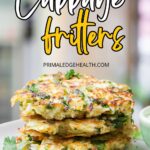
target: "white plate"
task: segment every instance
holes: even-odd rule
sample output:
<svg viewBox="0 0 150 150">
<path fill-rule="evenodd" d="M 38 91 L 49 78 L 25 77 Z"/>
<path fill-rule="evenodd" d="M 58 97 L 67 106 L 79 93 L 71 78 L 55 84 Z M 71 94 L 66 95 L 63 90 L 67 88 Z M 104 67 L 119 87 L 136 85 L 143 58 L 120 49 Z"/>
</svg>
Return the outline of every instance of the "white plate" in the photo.
<svg viewBox="0 0 150 150">
<path fill-rule="evenodd" d="M 3 141 L 5 137 L 9 136 L 10 137 L 19 135 L 18 130 L 20 128 L 25 124 L 20 120 L 15 120 L 17 121 L 14 121 L 6 123 L 0 125 L 0 150 L 2 150 Z M 139 140 L 137 141 L 133 141 L 131 145 L 126 149 L 128 150 L 150 150 L 150 148 L 147 147 L 143 140 Z"/>
<path fill-rule="evenodd" d="M 9 136 L 10 137 L 19 135 L 18 130 L 19 128 L 23 127 L 24 123 L 20 120 L 15 120 L 17 121 L 7 122 L 9 123 L 0 124 L 0 150 L 2 150 L 4 138 Z"/>
</svg>

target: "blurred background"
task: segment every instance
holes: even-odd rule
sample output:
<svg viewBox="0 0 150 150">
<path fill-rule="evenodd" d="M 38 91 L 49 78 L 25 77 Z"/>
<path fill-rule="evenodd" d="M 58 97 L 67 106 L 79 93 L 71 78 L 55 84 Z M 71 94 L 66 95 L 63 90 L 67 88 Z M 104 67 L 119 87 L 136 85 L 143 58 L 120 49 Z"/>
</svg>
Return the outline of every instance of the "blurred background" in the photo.
<svg viewBox="0 0 150 150">
<path fill-rule="evenodd" d="M 64 72 L 70 69 L 68 68 L 43 68 L 43 62 L 73 62 L 71 61 L 80 62 L 109 62 L 110 64 L 109 68 L 75 68 L 75 70 L 95 76 L 100 79 L 108 79 L 116 82 L 127 83 L 132 87 L 134 94 L 134 98 L 136 102 L 135 119 L 138 123 L 138 119 L 137 115 L 140 109 L 145 106 L 150 105 L 150 0 L 133 0 L 131 1 L 127 0 L 123 7 L 119 9 L 111 9 L 109 17 L 107 21 L 103 23 L 97 22 L 97 14 L 101 14 L 103 10 L 96 10 L 96 12 L 90 14 L 90 21 L 94 21 L 97 23 L 97 27 L 91 29 L 96 31 L 99 26 L 103 26 L 105 30 L 112 32 L 116 26 L 120 25 L 124 28 L 121 34 L 126 34 L 126 39 L 122 42 L 124 46 L 123 50 L 115 54 L 111 49 L 112 43 L 110 40 L 105 40 L 104 49 L 98 49 L 97 47 L 89 48 L 90 54 L 89 56 L 78 56 L 75 47 L 70 46 L 67 40 L 62 40 L 62 44 L 61 49 L 57 49 L 53 48 L 52 56 L 46 56 L 43 47 L 43 43 L 40 39 L 44 32 L 47 19 L 49 15 L 53 16 L 52 31 L 54 31 L 55 27 L 60 26 L 64 31 L 69 31 L 69 26 L 76 21 L 78 11 L 76 11 L 76 15 L 72 17 L 67 13 L 67 8 L 64 8 L 62 12 L 62 16 L 57 16 L 53 13 L 52 13 L 47 9 L 38 8 L 35 14 L 27 21 L 21 21 L 15 16 L 14 5 L 15 1 L 2 0 L 0 6 L 0 123 L 20 118 L 17 105 L 13 110 L 10 106 L 10 99 L 14 92 L 24 86 L 27 81 L 38 77 L 40 74 L 50 72 L 52 73 L 60 71 Z M 33 1 L 24 0 L 22 3 L 22 12 L 23 14 L 33 6 Z"/>
</svg>

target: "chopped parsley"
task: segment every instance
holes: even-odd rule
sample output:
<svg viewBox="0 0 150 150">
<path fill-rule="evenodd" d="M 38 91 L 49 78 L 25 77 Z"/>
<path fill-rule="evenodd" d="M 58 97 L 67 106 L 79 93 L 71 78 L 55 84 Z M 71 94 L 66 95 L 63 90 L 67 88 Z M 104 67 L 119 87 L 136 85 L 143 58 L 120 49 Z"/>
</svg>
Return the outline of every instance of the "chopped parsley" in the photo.
<svg viewBox="0 0 150 150">
<path fill-rule="evenodd" d="M 73 138 L 74 141 L 81 141 L 82 139 L 83 138 L 78 136 L 79 137 L 77 137 L 77 136 Z"/>
<path fill-rule="evenodd" d="M 74 93 L 78 95 L 83 99 L 81 100 L 84 100 L 86 96 L 84 93 L 85 92 L 80 91 L 82 90 L 76 89 L 75 89 Z"/>
<path fill-rule="evenodd" d="M 104 103 L 103 100 L 104 102 L 105 98 L 101 98 L 99 99 L 93 99 L 93 103 L 94 102 L 98 105 L 100 105 L 104 108 L 109 108 L 109 105 Z"/>
<path fill-rule="evenodd" d="M 28 90 L 34 93 L 37 93 L 39 91 L 36 84 L 32 84 L 30 87 L 28 84 L 27 88 Z"/>
<path fill-rule="evenodd" d="M 32 141 L 32 138 L 29 134 L 28 136 L 28 140 L 31 141 Z"/>
<path fill-rule="evenodd" d="M 15 137 L 9 138 L 11 137 L 6 137 L 4 140 L 3 146 L 3 150 L 17 150 L 16 143 L 16 138 Z"/>
<path fill-rule="evenodd" d="M 132 137 L 133 135 L 133 139 L 137 140 L 142 139 L 142 134 L 140 130 L 139 129 L 135 129 L 137 130 L 134 130 Z"/>
<path fill-rule="evenodd" d="M 101 128 L 95 128 L 97 132 L 97 133 L 101 133 Z"/>
<path fill-rule="evenodd" d="M 93 140 L 91 141 L 93 145 L 94 144 L 97 148 L 97 150 L 104 150 L 105 148 L 105 141 L 97 140 Z"/>
<path fill-rule="evenodd" d="M 132 94 L 133 92 L 131 88 L 130 88 L 126 91 Z"/>
<path fill-rule="evenodd" d="M 69 108 L 69 104 L 68 100 L 69 100 L 67 96 L 64 96 L 62 102 L 62 103 L 65 107 L 65 109 L 68 109 Z"/>
<path fill-rule="evenodd" d="M 60 84 L 61 79 L 55 77 L 54 79 L 53 77 L 53 82 L 57 84 Z"/>
<path fill-rule="evenodd" d="M 111 122 L 113 123 L 115 128 L 121 128 L 124 124 L 125 123 L 127 122 L 128 118 L 127 116 L 122 113 L 118 114 L 118 117 L 114 120 Z"/>
<path fill-rule="evenodd" d="M 87 87 L 86 86 L 86 90 L 90 92 L 93 90 L 93 86 L 91 85 Z"/>
<path fill-rule="evenodd" d="M 108 81 L 109 85 L 112 87 L 116 87 L 116 83 L 112 82 L 113 81 Z"/>
<path fill-rule="evenodd" d="M 67 89 L 64 89 L 64 95 L 67 95 L 68 93 Z"/>
<path fill-rule="evenodd" d="M 50 104 L 52 103 L 50 103 L 46 105 L 46 109 L 53 109 L 54 107 Z"/>
<path fill-rule="evenodd" d="M 75 89 L 74 93 L 78 95 L 78 94 L 82 94 L 83 92 L 81 90 L 77 89 Z"/>
<path fill-rule="evenodd" d="M 65 106 L 69 107 L 69 106 L 67 102 L 68 101 L 63 100 L 65 101 L 62 101 L 62 102 Z"/>
<path fill-rule="evenodd" d="M 83 100 L 84 100 L 86 96 L 85 95 L 83 92 L 80 94 L 80 96 L 82 99 Z"/>
<path fill-rule="evenodd" d="M 51 97 L 51 96 L 44 93 L 37 93 L 36 96 L 44 100 L 46 99 L 50 99 Z"/>
<path fill-rule="evenodd" d="M 100 143 L 96 145 L 98 150 L 104 150 L 105 144 L 104 143 Z"/>
<path fill-rule="evenodd" d="M 82 76 L 78 73 L 77 73 L 72 69 L 70 70 L 65 74 L 65 78 L 68 80 L 72 79 L 74 77 L 78 78 L 78 79 Z"/>
<path fill-rule="evenodd" d="M 105 108 L 109 108 L 109 105 L 108 104 L 104 104 L 103 102 L 102 107 Z"/>
</svg>

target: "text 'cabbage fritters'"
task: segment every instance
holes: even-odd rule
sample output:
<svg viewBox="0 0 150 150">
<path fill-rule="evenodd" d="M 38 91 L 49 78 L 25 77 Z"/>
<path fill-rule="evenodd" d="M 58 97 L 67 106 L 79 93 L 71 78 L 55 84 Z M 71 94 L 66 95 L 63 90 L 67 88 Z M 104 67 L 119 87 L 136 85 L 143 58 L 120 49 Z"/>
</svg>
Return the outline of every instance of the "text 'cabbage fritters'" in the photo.
<svg viewBox="0 0 150 150">
<path fill-rule="evenodd" d="M 42 118 L 37 116 L 35 117 L 22 117 L 23 121 L 27 122 L 24 128 L 26 130 L 34 130 L 44 134 L 48 134 L 50 136 L 54 135 L 58 135 L 66 138 L 67 137 L 72 137 L 76 136 L 89 137 L 94 135 L 98 135 L 107 133 L 121 129 L 123 129 L 124 125 L 127 129 L 127 127 L 132 126 L 132 122 L 131 118 L 128 118 L 122 114 L 115 115 L 109 116 L 108 117 L 104 116 L 99 119 L 98 118 L 88 119 L 78 120 L 80 119 L 66 119 L 62 121 L 52 121 L 50 120 L 48 121 Z"/>
<path fill-rule="evenodd" d="M 48 119 L 62 120 L 66 118 L 79 118 L 77 119 L 98 117 L 104 114 L 110 114 L 121 113 L 127 116 L 131 116 L 134 103 L 132 99 L 132 93 L 129 87 L 125 85 L 121 84 L 117 84 L 109 81 L 99 80 L 93 77 L 85 75 L 80 75 L 72 71 L 65 75 L 66 74 L 59 73 L 51 75 L 50 74 L 44 75 L 35 80 L 28 82 L 26 86 L 22 89 L 17 91 L 15 95 L 11 98 L 12 105 L 19 101 L 20 102 L 21 114 L 22 116 L 41 115 L 43 118 Z"/>
</svg>

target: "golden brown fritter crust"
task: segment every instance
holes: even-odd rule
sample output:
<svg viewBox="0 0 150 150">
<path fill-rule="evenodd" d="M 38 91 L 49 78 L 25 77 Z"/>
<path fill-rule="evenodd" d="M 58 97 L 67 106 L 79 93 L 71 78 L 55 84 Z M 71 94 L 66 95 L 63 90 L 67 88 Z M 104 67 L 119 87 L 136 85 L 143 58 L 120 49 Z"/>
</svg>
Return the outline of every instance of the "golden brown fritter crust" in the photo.
<svg viewBox="0 0 150 150">
<path fill-rule="evenodd" d="M 46 150 L 44 149 L 53 150 L 90 150 L 88 149 L 95 150 L 123 150 L 125 147 L 130 141 L 131 140 L 130 137 L 127 136 L 123 134 L 119 133 L 120 134 L 115 134 L 115 136 L 112 134 L 104 136 L 98 136 L 91 138 L 73 138 L 65 139 L 58 137 L 46 137 L 42 140 L 41 144 L 35 144 L 35 142 L 34 140 L 33 142 L 35 145 L 34 144 L 34 148 L 36 146 L 36 150 Z M 29 138 L 28 136 L 24 136 L 26 135 L 22 136 L 22 140 L 25 141 L 29 141 Z M 30 147 L 28 144 L 28 149 L 24 149 L 24 150 L 28 150 L 29 148 L 32 150 L 32 148 L 33 146 Z M 30 145 L 32 145 L 32 141 L 31 139 L 30 141 Z M 31 130 L 30 133 L 35 135 L 35 133 L 31 133 L 33 132 Z M 33 136 L 30 137 L 31 138 L 33 138 Z M 34 138 L 35 140 L 35 137 Z"/>
<path fill-rule="evenodd" d="M 112 82 L 104 80 L 99 80 L 93 77 L 85 75 L 80 75 L 80 77 L 74 77 L 70 79 L 66 79 L 65 74 L 60 73 L 51 75 L 49 74 L 43 75 L 36 80 L 33 80 L 27 83 L 23 89 L 17 91 L 15 95 L 11 98 L 12 105 L 19 101 L 20 103 L 21 112 L 22 116 L 36 115 L 40 115 L 47 119 L 51 119 L 62 120 L 66 118 L 89 118 L 101 116 L 103 114 L 115 114 L 116 112 L 120 112 L 130 116 L 132 113 L 134 103 L 132 99 L 132 93 L 129 87 L 125 85 Z"/>
<path fill-rule="evenodd" d="M 51 136 L 54 135 L 58 135 L 64 137 L 70 137 L 79 136 L 86 137 L 90 137 L 94 135 L 98 135 L 107 133 L 121 129 L 125 126 L 132 126 L 131 118 L 125 118 L 123 121 L 125 122 L 120 122 L 120 126 L 117 127 L 116 125 L 118 125 L 118 121 L 116 117 L 119 117 L 117 116 L 107 117 L 107 119 L 105 119 L 105 117 L 100 119 L 96 118 L 79 120 L 80 119 L 66 119 L 62 121 L 58 121 L 46 120 L 38 116 L 32 116 L 28 117 L 22 117 L 23 121 L 26 121 L 25 130 L 34 130 L 44 134 L 47 134 Z"/>
</svg>

